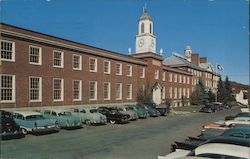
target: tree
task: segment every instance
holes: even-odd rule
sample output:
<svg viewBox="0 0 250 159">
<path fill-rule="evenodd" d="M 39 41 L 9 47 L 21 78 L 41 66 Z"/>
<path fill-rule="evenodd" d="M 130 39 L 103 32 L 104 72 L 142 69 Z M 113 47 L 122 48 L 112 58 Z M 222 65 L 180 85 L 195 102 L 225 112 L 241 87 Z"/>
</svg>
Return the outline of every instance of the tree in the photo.
<svg viewBox="0 0 250 159">
<path fill-rule="evenodd" d="M 221 77 L 218 82 L 217 89 L 217 101 L 223 103 L 224 101 L 225 90 L 224 83 L 221 79 Z"/>
<path fill-rule="evenodd" d="M 235 101 L 235 99 L 232 94 L 233 92 L 232 91 L 232 87 L 229 81 L 229 79 L 227 75 L 224 83 L 224 89 L 225 87 L 224 92 L 224 98 L 223 102 L 225 103 Z"/>
<path fill-rule="evenodd" d="M 208 103 L 208 97 L 209 99 L 207 91 L 206 92 L 205 87 L 201 79 L 200 79 L 198 84 L 195 87 L 195 89 L 192 94 L 190 98 L 192 104 L 197 105 L 202 105 Z"/>
<path fill-rule="evenodd" d="M 211 102 L 215 102 L 216 95 L 210 90 L 212 89 L 209 89 L 208 94 L 208 98 L 209 96 L 208 101 Z"/>
<path fill-rule="evenodd" d="M 137 95 L 137 102 L 141 104 L 148 103 L 150 103 L 152 100 L 152 88 L 148 82 L 144 88 L 143 87 L 138 90 Z"/>
</svg>

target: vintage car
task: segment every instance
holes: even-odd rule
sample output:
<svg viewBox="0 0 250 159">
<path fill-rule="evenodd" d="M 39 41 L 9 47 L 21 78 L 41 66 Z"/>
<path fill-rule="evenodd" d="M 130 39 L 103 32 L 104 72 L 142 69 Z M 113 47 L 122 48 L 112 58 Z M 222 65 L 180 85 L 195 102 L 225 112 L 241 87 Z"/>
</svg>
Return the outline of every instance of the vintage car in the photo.
<svg viewBox="0 0 250 159">
<path fill-rule="evenodd" d="M 35 133 L 40 133 L 55 132 L 59 131 L 58 125 L 55 119 L 46 119 L 41 113 L 32 111 L 14 111 L 13 114 L 15 122 L 19 125 L 23 133 L 23 134 L 27 134 L 28 132 Z"/>
<path fill-rule="evenodd" d="M 120 123 L 128 123 L 129 121 L 129 115 L 120 113 L 117 109 L 113 108 L 105 107 L 99 107 L 98 109 L 98 113 L 99 112 L 107 117 L 107 122 L 108 120 L 111 124 Z"/>
<path fill-rule="evenodd" d="M 108 121 L 107 120 L 106 116 L 100 113 L 99 113 L 97 109 L 93 107 L 77 107 L 72 109 L 73 113 L 71 114 L 78 116 L 81 120 L 84 123 L 88 125 L 94 124 L 92 125 L 100 124 L 104 124 Z"/>
<path fill-rule="evenodd" d="M 129 108 L 122 106 L 120 107 L 114 107 L 112 108 L 116 108 L 119 112 L 123 114 L 131 116 L 129 118 L 129 120 L 137 120 L 138 118 L 138 116 L 136 112 L 132 110 L 129 109 Z"/>
<path fill-rule="evenodd" d="M 226 130 L 232 128 L 228 126 L 220 123 L 210 123 L 210 124 L 203 126 L 203 127 L 202 131 L 206 131 L 208 129 L 217 129 Z"/>
<path fill-rule="evenodd" d="M 44 116 L 45 118 L 50 119 L 56 120 L 58 127 L 63 128 L 79 128 L 83 127 L 83 125 L 80 118 L 76 116 L 73 116 L 71 112 L 69 110 L 63 109 L 43 109 L 45 110 L 41 110 L 41 112 Z"/>
<path fill-rule="evenodd" d="M 25 136 L 22 132 L 20 126 L 16 124 L 16 123 L 13 118 L 13 115 L 9 112 L 2 110 L 0 110 L 1 120 L 1 124 L 0 126 L 1 130 L 1 134 L 0 138 L 3 140 L 18 138 L 21 138 Z"/>
<path fill-rule="evenodd" d="M 238 117 L 246 117 L 250 118 L 250 113 L 248 112 L 240 112 L 242 113 L 237 113 L 239 114 L 231 116 L 227 116 L 226 115 L 225 120 L 233 120 Z"/>
<path fill-rule="evenodd" d="M 152 108 L 157 110 L 157 112 L 158 110 L 161 116 L 166 116 L 170 111 L 170 106 L 167 106 L 163 104 L 161 105 L 156 105 L 156 103 L 155 103 L 151 101 L 152 102 L 146 103 L 144 104 Z"/>
<path fill-rule="evenodd" d="M 222 109 L 221 108 L 219 105 L 217 105 L 210 103 L 211 104 L 207 104 L 201 108 L 199 112 L 210 113 L 216 112 Z"/>
<path fill-rule="evenodd" d="M 144 109 L 136 105 L 127 105 L 126 107 L 131 110 L 135 112 L 136 112 L 138 117 L 141 118 L 145 119 L 145 118 L 149 117 L 149 115 L 147 111 L 147 110 Z"/>
<path fill-rule="evenodd" d="M 146 111 L 147 109 L 147 111 L 151 118 L 152 117 L 156 117 L 160 116 L 160 112 L 153 108 L 149 106 L 145 105 L 137 105 L 140 107 L 144 108 Z"/>
</svg>

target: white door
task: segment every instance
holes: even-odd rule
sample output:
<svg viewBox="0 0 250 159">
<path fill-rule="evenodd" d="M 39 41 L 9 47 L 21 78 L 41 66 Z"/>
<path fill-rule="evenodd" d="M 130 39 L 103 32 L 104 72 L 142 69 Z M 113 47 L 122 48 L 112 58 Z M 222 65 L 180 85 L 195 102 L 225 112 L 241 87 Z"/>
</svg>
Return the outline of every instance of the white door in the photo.
<svg viewBox="0 0 250 159">
<path fill-rule="evenodd" d="M 161 92 L 161 88 L 158 86 L 156 86 L 153 90 L 153 100 L 156 104 L 157 105 L 161 104 L 161 95 L 162 97 Z"/>
</svg>

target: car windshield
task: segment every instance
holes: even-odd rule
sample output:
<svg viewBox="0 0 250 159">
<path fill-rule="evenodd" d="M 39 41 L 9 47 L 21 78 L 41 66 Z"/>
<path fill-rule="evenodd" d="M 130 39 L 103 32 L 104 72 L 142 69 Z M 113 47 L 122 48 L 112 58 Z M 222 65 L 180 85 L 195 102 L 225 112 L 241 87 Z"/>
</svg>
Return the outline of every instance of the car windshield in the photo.
<svg viewBox="0 0 250 159">
<path fill-rule="evenodd" d="M 71 112 L 61 112 L 57 114 L 60 116 L 71 116 Z"/>
<path fill-rule="evenodd" d="M 30 116 L 26 116 L 26 120 L 38 120 L 43 119 L 45 118 L 41 115 L 28 115 Z"/>
<path fill-rule="evenodd" d="M 91 108 L 90 113 L 98 113 L 97 109 L 92 109 Z"/>
</svg>

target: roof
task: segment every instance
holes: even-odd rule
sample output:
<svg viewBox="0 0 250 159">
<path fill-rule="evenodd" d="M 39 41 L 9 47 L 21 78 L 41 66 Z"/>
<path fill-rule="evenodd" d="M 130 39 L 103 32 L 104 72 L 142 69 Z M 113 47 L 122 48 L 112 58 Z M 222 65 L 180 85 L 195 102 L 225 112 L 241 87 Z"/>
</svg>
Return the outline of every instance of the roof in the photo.
<svg viewBox="0 0 250 159">
<path fill-rule="evenodd" d="M 164 59 L 163 63 L 164 65 L 172 67 L 185 66 L 198 70 L 200 70 L 204 71 L 204 69 L 190 62 L 186 59 L 182 57 L 175 55 L 171 55 L 171 56 Z"/>
<path fill-rule="evenodd" d="M 41 113 L 33 111 L 15 111 L 12 113 L 17 113 L 23 115 L 24 117 L 32 115 L 41 115 Z"/>
<path fill-rule="evenodd" d="M 200 63 L 199 66 L 200 67 L 210 72 L 215 73 L 215 71 L 213 67 L 210 63 Z"/>
<path fill-rule="evenodd" d="M 140 18 L 140 20 L 151 20 L 152 22 L 152 18 L 150 17 L 146 8 L 143 9 L 143 14 Z"/>
</svg>

